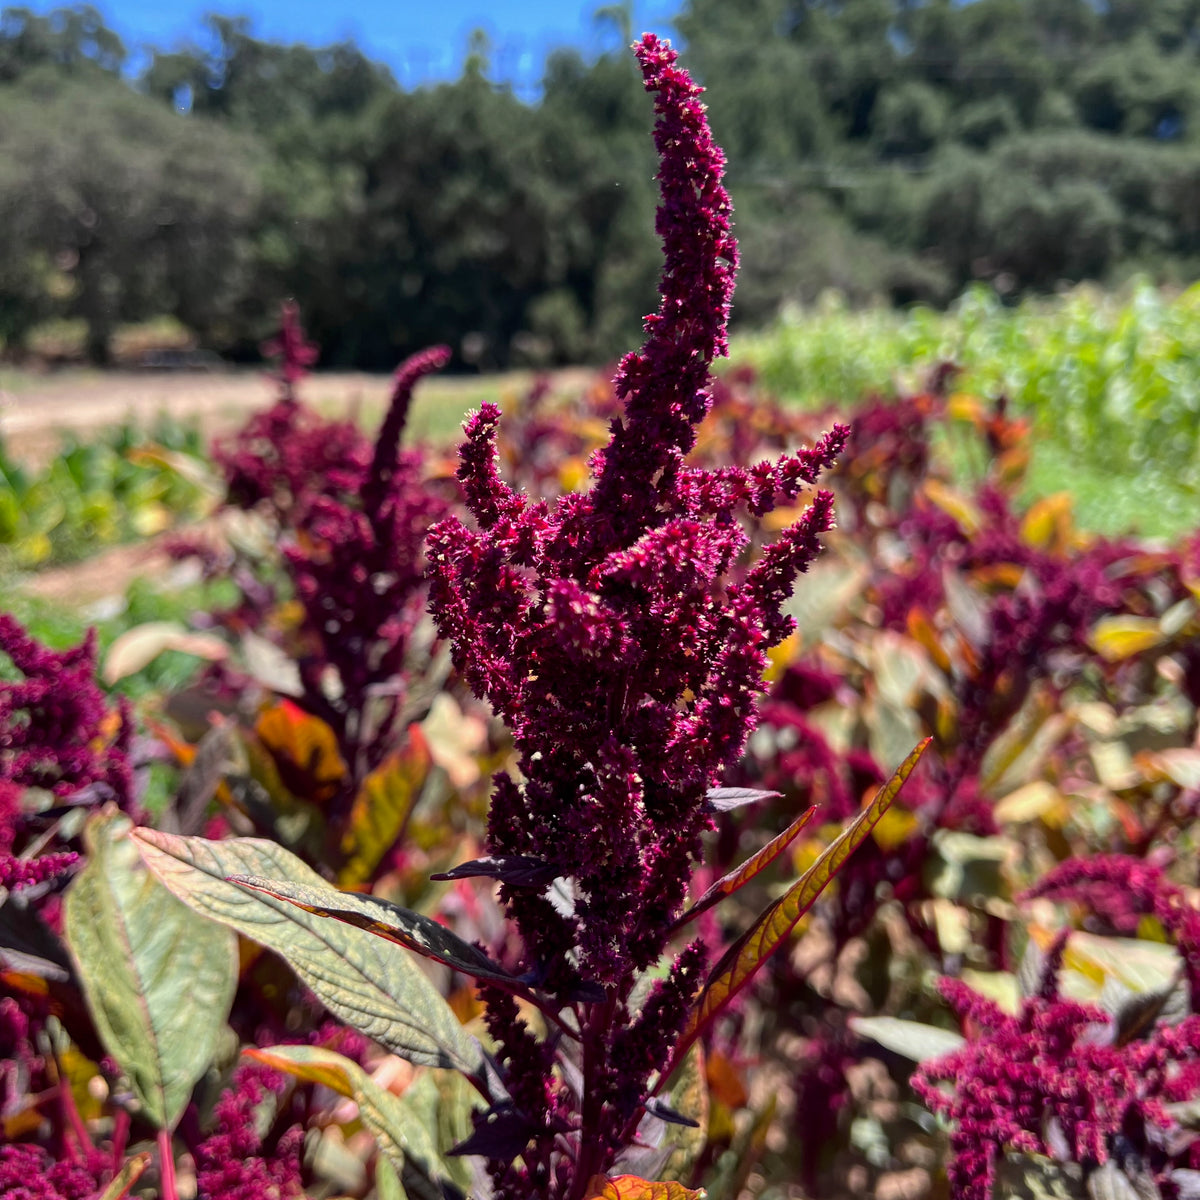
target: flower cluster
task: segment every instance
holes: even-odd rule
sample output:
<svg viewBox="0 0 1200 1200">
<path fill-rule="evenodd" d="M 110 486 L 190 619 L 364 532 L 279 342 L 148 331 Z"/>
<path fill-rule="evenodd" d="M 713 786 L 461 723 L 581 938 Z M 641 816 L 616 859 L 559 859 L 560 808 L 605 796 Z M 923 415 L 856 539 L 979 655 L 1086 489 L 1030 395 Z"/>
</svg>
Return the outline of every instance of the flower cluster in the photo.
<svg viewBox="0 0 1200 1200">
<path fill-rule="evenodd" d="M 930 1109 L 945 1114 L 954 1126 L 949 1174 L 953 1194 L 961 1200 L 985 1200 L 992 1195 L 998 1158 L 1005 1148 L 1096 1166 L 1120 1157 L 1130 1144 L 1140 1163 L 1163 1183 L 1173 1170 L 1193 1168 L 1189 1141 L 1166 1106 L 1194 1099 L 1200 1087 L 1200 1016 L 1189 1016 L 1177 1025 L 1160 1025 L 1144 1040 L 1121 1041 L 1112 1019 L 1099 1009 L 1058 998 L 1056 994 L 1026 998 L 1018 1015 L 1011 1016 L 958 981 L 944 981 L 943 992 L 958 1015 L 979 1031 L 961 1048 L 922 1067 L 912 1082 Z M 949 1092 L 937 1086 L 941 1082 L 953 1084 Z"/>
<path fill-rule="evenodd" d="M 0 885 L 11 888 L 24 887 L 47 880 L 70 866 L 77 857 L 71 850 L 51 850 L 36 857 L 18 857 L 27 832 L 20 802 L 23 789 L 39 787 L 65 799 L 88 790 L 91 801 L 114 801 L 127 812 L 135 808 L 129 748 L 133 725 L 125 705 L 113 713 L 94 679 L 96 652 L 93 632 L 77 646 L 63 651 L 51 651 L 32 638 L 10 614 L 0 614 L 0 647 L 22 678 L 0 682 Z"/>
<path fill-rule="evenodd" d="M 257 1062 L 241 1064 L 235 1071 L 229 1088 L 221 1095 L 213 1109 L 214 1129 L 197 1149 L 197 1187 L 201 1200 L 257 1200 L 268 1196 L 283 1199 L 302 1196 L 300 1169 L 304 1138 L 304 1126 L 284 1121 L 276 1137 L 271 1130 L 264 1137 L 257 1125 L 257 1111 L 269 1096 L 281 1096 L 289 1082 L 283 1074 Z"/>
<path fill-rule="evenodd" d="M 284 549 L 296 595 L 304 610 L 304 627 L 312 652 L 300 658 L 305 707 L 333 727 L 344 757 L 358 779 L 379 763 L 385 753 L 403 697 L 394 692 L 384 700 L 385 712 L 367 724 L 365 715 L 374 689 L 403 677 L 410 637 L 425 613 L 423 544 L 428 528 L 447 511 L 444 502 L 423 484 L 421 453 L 399 449 L 415 383 L 449 361 L 449 350 L 438 346 L 410 357 L 396 372 L 390 402 L 367 468 L 358 487 L 315 496 L 297 520 L 297 539 Z M 337 691 L 331 694 L 323 678 L 329 667 L 337 672 Z"/>
<path fill-rule="evenodd" d="M 232 438 L 215 442 L 212 457 L 224 473 L 230 502 L 246 509 L 265 504 L 284 526 L 316 496 L 358 491 L 372 462 L 371 442 L 352 420 L 326 420 L 304 405 L 296 396 L 296 385 L 317 357 L 317 349 L 305 340 L 295 304 L 284 304 L 281 329 L 276 339 L 262 347 L 265 354 L 281 358 L 278 371 L 279 396 L 274 406 L 253 416 Z"/>
<path fill-rule="evenodd" d="M 846 430 L 838 426 L 812 449 L 746 469 L 700 470 L 683 462 L 710 404 L 708 364 L 726 350 L 725 329 L 736 261 L 721 153 L 711 139 L 699 94 L 669 46 L 648 34 L 636 48 L 647 89 L 655 92 L 662 200 L 656 220 L 666 259 L 658 311 L 646 319 L 646 343 L 622 361 L 614 384 L 624 412 L 612 421 L 610 442 L 591 457 L 592 490 L 561 497 L 553 507 L 512 490 L 498 475 L 494 442 L 500 411 L 488 404 L 468 422 L 458 472 L 476 528 L 450 517 L 429 538 L 432 610 L 466 680 L 508 722 L 519 756 L 520 782 L 504 773 L 495 777 L 487 846 L 494 859 L 538 860 L 573 890 L 569 903 L 523 883 L 505 883 L 501 894 L 524 942 L 525 971 L 563 1005 L 596 999 L 582 1019 L 583 1110 L 548 1073 L 552 1058 L 511 1012 L 497 1011 L 493 1029 L 514 1079 L 536 1070 L 542 1082 L 520 1094 L 530 1138 L 522 1169 L 496 1170 L 497 1195 L 555 1194 L 563 1134 L 573 1149 L 572 1180 L 606 1168 L 641 1109 L 647 1078 L 664 1064 L 704 965 L 700 946 L 687 948 L 638 1013 L 630 996 L 638 974 L 658 961 L 685 896 L 701 833 L 711 824 L 705 794 L 740 754 L 753 722 L 767 650 L 793 628 L 781 608 L 832 522 L 832 496 L 823 490 L 751 567 L 732 578 L 748 540 L 737 512 L 761 514 L 807 490 L 845 444 Z"/>
</svg>

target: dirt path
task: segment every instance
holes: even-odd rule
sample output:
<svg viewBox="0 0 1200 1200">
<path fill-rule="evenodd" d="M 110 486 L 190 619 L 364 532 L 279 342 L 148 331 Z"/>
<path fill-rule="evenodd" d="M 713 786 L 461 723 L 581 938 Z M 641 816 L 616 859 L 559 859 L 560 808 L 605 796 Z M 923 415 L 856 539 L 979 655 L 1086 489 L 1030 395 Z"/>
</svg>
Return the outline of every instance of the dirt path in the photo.
<svg viewBox="0 0 1200 1200">
<path fill-rule="evenodd" d="M 271 384 L 258 372 L 176 375 L 117 372 L 103 374 L 71 372 L 23 382 L 20 388 L 0 393 L 0 433 L 16 453 L 41 461 L 53 454 L 63 432 L 84 434 L 130 420 L 149 425 L 161 414 L 198 423 L 210 436 L 237 426 L 250 411 L 271 402 Z M 306 394 L 313 404 L 348 410 L 355 404 L 381 404 L 387 390 L 387 377 L 358 374 L 337 374 L 314 379 Z"/>
<path fill-rule="evenodd" d="M 271 403 L 273 384 L 258 370 L 204 374 L 153 374 L 117 371 L 105 373 L 71 371 L 39 377 L 25 377 L 7 390 L 0 386 L 0 434 L 12 449 L 30 460 L 43 462 L 52 456 L 64 431 L 84 434 L 129 420 L 148 425 L 160 414 L 198 423 L 209 437 L 238 426 L 252 410 Z M 463 413 L 487 399 L 497 399 L 530 386 L 532 372 L 513 372 L 495 376 L 434 377 L 421 383 L 411 420 L 414 437 L 439 439 L 452 438 Z M 389 391 L 390 376 L 358 373 L 324 373 L 305 379 L 301 391 L 306 402 L 329 415 L 361 412 L 370 419 L 382 408 Z M 588 369 L 572 368 L 553 372 L 555 387 L 579 387 L 594 374 Z"/>
</svg>

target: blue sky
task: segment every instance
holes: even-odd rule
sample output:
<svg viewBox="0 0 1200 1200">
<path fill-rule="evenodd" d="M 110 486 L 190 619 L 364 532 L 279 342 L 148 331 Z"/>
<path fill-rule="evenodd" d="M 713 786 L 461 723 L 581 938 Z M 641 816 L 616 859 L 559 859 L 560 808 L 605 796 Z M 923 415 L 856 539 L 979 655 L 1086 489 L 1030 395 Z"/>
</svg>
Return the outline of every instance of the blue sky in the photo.
<svg viewBox="0 0 1200 1200">
<path fill-rule="evenodd" d="M 96 5 L 132 51 L 148 44 L 167 48 L 200 31 L 203 15 L 210 11 L 249 16 L 259 37 L 322 44 L 350 38 L 371 56 L 386 62 L 406 87 L 457 75 L 469 35 L 476 28 L 484 28 L 491 38 L 493 73 L 528 94 L 535 90 L 547 51 L 560 45 L 573 45 L 590 54 L 614 46 L 617 37 L 612 24 L 597 25 L 592 16 L 601 0 L 380 0 L 361 0 L 350 6 L 324 0 L 243 0 L 229 4 L 202 2 L 163 5 L 160 0 L 100 0 Z M 670 22 L 683 0 L 634 0 L 634 33 L 649 29 L 671 35 Z M 41 12 L 52 6 L 38 3 Z"/>
</svg>

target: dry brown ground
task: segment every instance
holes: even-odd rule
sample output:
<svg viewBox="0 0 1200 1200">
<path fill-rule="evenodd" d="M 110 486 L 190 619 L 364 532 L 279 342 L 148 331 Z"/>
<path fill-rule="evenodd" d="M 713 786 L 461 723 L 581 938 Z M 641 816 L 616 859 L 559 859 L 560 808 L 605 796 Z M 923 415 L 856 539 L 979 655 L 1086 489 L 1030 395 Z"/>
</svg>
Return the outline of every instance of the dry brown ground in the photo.
<svg viewBox="0 0 1200 1200">
<path fill-rule="evenodd" d="M 44 459 L 53 453 L 63 431 L 84 433 L 118 424 L 127 419 L 149 424 L 160 413 L 198 422 L 209 436 L 237 426 L 251 410 L 271 402 L 272 384 L 257 370 L 205 374 L 66 371 L 42 376 L 24 375 L 0 378 L 0 433 L 12 449 L 30 458 Z M 487 399 L 495 399 L 528 386 L 532 376 L 530 372 L 513 372 L 497 376 L 435 377 L 422 383 L 411 422 L 416 437 L 451 438 L 463 413 Z M 324 412 L 349 414 L 359 410 L 369 418 L 378 412 L 388 395 L 389 376 L 357 373 L 329 373 L 311 377 L 302 384 L 305 400 Z M 587 379 L 591 373 L 584 368 L 554 372 L 556 385 L 568 387 Z"/>
<path fill-rule="evenodd" d="M 12 453 L 31 463 L 43 463 L 53 456 L 65 432 L 83 436 L 130 420 L 150 425 L 159 414 L 198 423 L 208 438 L 234 429 L 254 410 L 270 403 L 274 385 L 258 370 L 201 374 L 155 374 L 115 371 L 104 373 L 72 370 L 38 376 L 12 373 L 0 377 L 0 433 Z M 137 545 L 112 547 L 85 561 L 41 571 L 25 580 L 24 590 L 56 603 L 83 605 L 124 591 L 134 577 L 164 572 L 169 564 L 154 539 Z M 501 400 L 529 386 L 533 373 L 515 372 L 497 376 L 433 377 L 422 382 L 409 423 L 414 438 L 451 441 L 465 412 L 486 400 Z M 305 401 L 329 415 L 361 414 L 368 421 L 376 420 L 389 392 L 389 376 L 357 373 L 331 373 L 312 376 L 301 385 Z M 553 372 L 555 388 L 567 389 L 582 386 L 594 372 L 575 368 Z"/>
</svg>

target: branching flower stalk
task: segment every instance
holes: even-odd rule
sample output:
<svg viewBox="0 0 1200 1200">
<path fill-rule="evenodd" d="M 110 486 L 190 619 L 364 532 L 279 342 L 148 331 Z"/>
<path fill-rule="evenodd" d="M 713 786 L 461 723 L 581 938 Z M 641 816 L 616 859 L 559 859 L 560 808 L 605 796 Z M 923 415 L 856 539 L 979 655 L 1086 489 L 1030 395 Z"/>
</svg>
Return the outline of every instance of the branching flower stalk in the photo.
<svg viewBox="0 0 1200 1200">
<path fill-rule="evenodd" d="M 519 778 L 497 774 L 488 829 L 489 872 L 502 880 L 502 899 L 522 938 L 525 974 L 556 1007 L 569 1033 L 560 1044 L 535 1037 L 510 996 L 485 985 L 489 1023 L 514 1106 L 478 1133 L 499 1200 L 538 1196 L 581 1200 L 591 1177 L 610 1169 L 634 1132 L 685 1025 L 707 956 L 699 939 L 682 949 L 639 1006 L 634 984 L 666 954 L 712 814 L 705 796 L 740 754 L 754 722 L 766 652 L 794 627 L 782 610 L 797 575 L 808 567 L 833 519 L 831 493 L 816 490 L 807 509 L 747 570 L 739 563 L 748 543 L 738 513 L 761 515 L 802 495 L 839 454 L 848 432 L 838 425 L 811 449 L 748 468 L 696 469 L 683 462 L 710 404 L 709 364 L 726 350 L 726 327 L 737 259 L 721 152 L 711 139 L 700 94 L 666 42 L 647 34 L 636 48 L 647 90 L 655 93 L 661 200 L 656 223 L 666 256 L 658 310 L 646 318 L 644 347 L 623 359 L 614 384 L 625 411 L 613 421 L 611 442 L 592 457 L 592 490 L 564 496 L 552 507 L 511 490 L 497 474 L 495 439 L 500 410 L 487 404 L 467 422 L 459 473 L 474 528 L 451 516 L 430 537 L 431 608 L 466 680 L 509 724 L 519 756 Z"/>
</svg>

